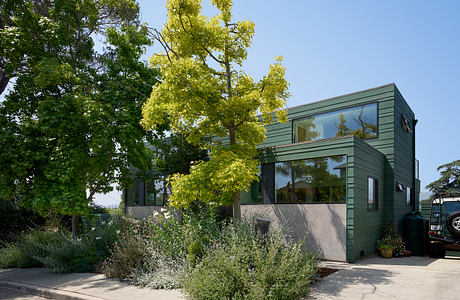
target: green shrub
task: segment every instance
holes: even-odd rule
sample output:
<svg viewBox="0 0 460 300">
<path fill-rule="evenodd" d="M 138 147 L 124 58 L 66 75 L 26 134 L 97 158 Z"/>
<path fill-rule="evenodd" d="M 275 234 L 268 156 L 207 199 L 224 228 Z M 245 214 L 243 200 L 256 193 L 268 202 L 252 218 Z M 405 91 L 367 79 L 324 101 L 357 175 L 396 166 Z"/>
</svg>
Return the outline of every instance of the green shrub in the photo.
<svg viewBox="0 0 460 300">
<path fill-rule="evenodd" d="M 105 260 L 102 267 L 102 271 L 108 278 L 118 278 L 122 280 L 125 279 L 132 278 L 133 271 L 140 267 L 143 263 L 144 255 L 146 251 L 146 239 L 138 234 L 131 234 L 127 231 L 124 231 L 120 240 L 116 242 L 111 252 L 110 257 Z"/>
<path fill-rule="evenodd" d="M 37 258 L 44 255 L 43 245 L 54 243 L 56 239 L 54 232 L 39 230 L 41 229 L 34 229 L 19 236 L 17 241 L 7 244 L 4 248 L 0 249 L 0 267 L 9 268 L 17 268 L 38 267 L 44 264 Z"/>
<path fill-rule="evenodd" d="M 29 267 L 40 266 L 40 263 L 34 260 L 23 251 L 17 244 L 11 243 L 12 244 L 7 244 L 4 248 L 0 248 L 0 268 L 22 268 Z"/>
<path fill-rule="evenodd" d="M 19 267 L 19 268 L 43 266 L 56 273 L 77 272 L 86 272 L 99 271 L 103 261 L 110 255 L 110 251 L 119 237 L 120 229 L 123 225 L 123 221 L 119 217 L 102 226 L 94 227 L 87 233 L 81 235 L 81 238 L 76 241 L 72 240 L 70 232 L 63 229 L 53 228 L 52 230 L 40 229 L 35 229 L 21 235 L 16 242 L 8 244 L 4 249 L 0 249 L 0 267 Z"/>
<path fill-rule="evenodd" d="M 174 258 L 174 259 L 161 253 L 155 243 L 149 243 L 145 252 L 142 266 L 133 270 L 132 277 L 130 280 L 131 283 L 142 287 L 147 287 L 157 289 L 165 289 L 180 288 L 181 284 L 180 279 L 183 277 L 188 266 L 187 262 L 184 257 Z"/>
<path fill-rule="evenodd" d="M 12 242 L 16 239 L 17 235 L 22 233 L 26 230 L 38 227 L 44 224 L 45 220 L 43 217 L 29 209 L 20 206 L 18 200 L 14 199 L 2 199 L 0 202 L 0 216 L 2 216 L 2 223 L 0 227 L 0 247 L 3 246 L 2 243 Z"/>
<path fill-rule="evenodd" d="M 129 224 L 123 233 L 123 237 L 114 247 L 109 259 L 104 262 L 103 271 L 106 276 L 122 279 L 128 279 L 132 284 L 154 288 L 173 288 L 180 287 L 180 278 L 184 276 L 189 264 L 194 265 L 200 261 L 211 241 L 216 241 L 220 235 L 220 224 L 214 211 L 204 210 L 199 213 L 182 213 L 180 219 L 173 217 L 174 212 L 164 209 L 160 212 L 155 213 L 153 217 L 146 220 L 125 219 Z"/>
<path fill-rule="evenodd" d="M 183 280 L 184 290 L 194 299 L 295 299 L 305 295 L 308 291 L 309 286 L 317 269 L 317 265 L 315 257 L 306 253 L 302 248 L 300 243 L 290 241 L 286 242 L 285 237 L 279 232 L 269 233 L 264 241 L 258 241 L 250 222 L 244 221 L 239 224 L 228 226 L 223 233 L 223 239 L 207 252 L 201 263 L 194 268 L 189 270 Z"/>
</svg>

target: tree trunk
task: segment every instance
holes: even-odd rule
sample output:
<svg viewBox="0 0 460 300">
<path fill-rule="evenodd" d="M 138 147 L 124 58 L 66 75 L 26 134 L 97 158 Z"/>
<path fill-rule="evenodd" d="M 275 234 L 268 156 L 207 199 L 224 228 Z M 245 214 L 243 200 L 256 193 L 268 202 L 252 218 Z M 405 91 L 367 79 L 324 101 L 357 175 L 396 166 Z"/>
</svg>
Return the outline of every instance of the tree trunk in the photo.
<svg viewBox="0 0 460 300">
<path fill-rule="evenodd" d="M 0 71 L 0 96 L 3 93 L 7 86 L 9 81 L 9 78 L 6 74 L 6 73 Z"/>
<path fill-rule="evenodd" d="M 72 238 L 74 241 L 76 240 L 79 233 L 79 216 L 72 216 L 72 223 L 71 221 L 72 227 Z"/>
<path fill-rule="evenodd" d="M 233 203 L 233 219 L 236 220 L 240 220 L 241 218 L 241 214 L 240 197 L 240 193 L 238 192 L 236 192 L 234 196 Z"/>
<path fill-rule="evenodd" d="M 237 192 L 234 194 L 233 203 L 233 218 L 236 220 L 240 220 L 241 218 L 240 198 L 240 194 L 241 193 Z M 230 145 L 232 145 L 236 144 L 236 134 L 235 129 L 230 129 L 229 132 L 229 139 Z"/>
<path fill-rule="evenodd" d="M 295 181 L 296 177 L 294 171 L 295 170 L 291 170 L 291 179 L 292 183 L 291 188 L 291 194 L 292 198 L 291 196 L 289 200 L 290 203 L 294 203 L 296 202 L 295 187 Z"/>
</svg>

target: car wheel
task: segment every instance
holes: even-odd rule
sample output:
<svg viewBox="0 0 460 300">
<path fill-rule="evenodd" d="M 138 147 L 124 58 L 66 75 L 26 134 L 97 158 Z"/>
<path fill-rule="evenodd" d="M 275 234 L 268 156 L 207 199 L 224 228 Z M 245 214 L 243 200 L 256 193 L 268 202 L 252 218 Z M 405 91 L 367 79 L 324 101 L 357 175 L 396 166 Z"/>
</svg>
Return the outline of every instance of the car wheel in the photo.
<svg viewBox="0 0 460 300">
<path fill-rule="evenodd" d="M 457 237 L 460 237 L 460 210 L 449 215 L 446 220 L 446 224 L 447 228 L 451 234 Z"/>
<path fill-rule="evenodd" d="M 439 244 L 430 244 L 429 249 L 429 254 L 430 258 L 445 258 L 445 256 L 446 250 L 444 246 Z"/>
</svg>

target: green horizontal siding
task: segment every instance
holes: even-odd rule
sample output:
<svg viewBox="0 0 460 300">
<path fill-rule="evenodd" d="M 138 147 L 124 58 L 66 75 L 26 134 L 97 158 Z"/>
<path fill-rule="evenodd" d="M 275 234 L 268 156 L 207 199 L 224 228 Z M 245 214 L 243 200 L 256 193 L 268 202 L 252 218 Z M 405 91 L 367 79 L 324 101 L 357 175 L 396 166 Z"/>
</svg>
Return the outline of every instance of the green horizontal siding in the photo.
<svg viewBox="0 0 460 300">
<path fill-rule="evenodd" d="M 413 133 L 406 133 L 401 126 L 401 113 L 412 123 L 415 118 L 414 114 L 394 84 L 389 84 L 384 86 L 294 107 L 288 109 L 288 122 L 282 124 L 277 122 L 266 127 L 267 131 L 267 138 L 260 147 L 262 163 L 267 163 L 347 154 L 347 260 L 352 261 L 358 258 L 363 250 L 365 255 L 375 252 L 375 242 L 380 236 L 380 227 L 383 220 L 398 221 L 411 209 L 406 203 L 406 192 L 395 192 L 396 182 L 400 182 L 419 191 L 418 182 L 415 182 L 413 168 L 415 159 Z M 292 120 L 318 114 L 374 102 L 378 102 L 378 137 L 363 140 L 350 136 L 302 143 L 292 144 Z M 367 179 L 368 175 L 379 179 L 379 210 L 375 212 L 367 212 Z"/>
<path fill-rule="evenodd" d="M 353 185 L 354 189 L 354 212 L 355 218 L 348 221 L 353 223 L 353 227 L 354 235 L 352 255 L 354 259 L 358 259 L 362 254 L 366 256 L 376 251 L 376 242 L 380 235 L 381 226 L 384 220 L 385 196 L 384 186 L 385 176 L 384 168 L 385 162 L 385 156 L 380 152 L 361 141 L 361 143 L 356 143 L 354 150 L 354 157 L 358 158 L 353 169 L 354 173 L 355 181 Z M 378 191 L 378 211 L 368 211 L 367 201 L 368 195 L 368 176 L 377 179 L 379 184 Z"/>
</svg>

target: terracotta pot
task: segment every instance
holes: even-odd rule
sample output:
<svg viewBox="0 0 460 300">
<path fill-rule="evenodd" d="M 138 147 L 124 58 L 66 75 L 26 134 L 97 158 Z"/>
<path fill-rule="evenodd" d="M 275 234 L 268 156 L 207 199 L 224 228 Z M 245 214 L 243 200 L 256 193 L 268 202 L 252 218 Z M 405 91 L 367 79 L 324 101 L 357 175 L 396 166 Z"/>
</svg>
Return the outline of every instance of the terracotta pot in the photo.
<svg viewBox="0 0 460 300">
<path fill-rule="evenodd" d="M 391 248 L 387 248 L 383 249 L 380 249 L 380 253 L 383 258 L 391 258 L 393 254 L 393 249 Z"/>
</svg>

